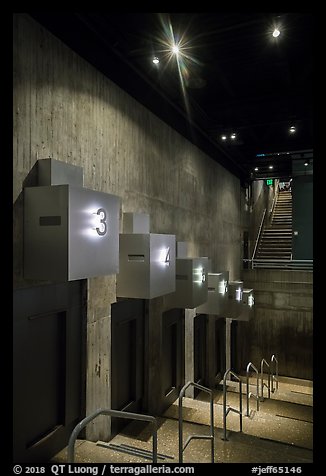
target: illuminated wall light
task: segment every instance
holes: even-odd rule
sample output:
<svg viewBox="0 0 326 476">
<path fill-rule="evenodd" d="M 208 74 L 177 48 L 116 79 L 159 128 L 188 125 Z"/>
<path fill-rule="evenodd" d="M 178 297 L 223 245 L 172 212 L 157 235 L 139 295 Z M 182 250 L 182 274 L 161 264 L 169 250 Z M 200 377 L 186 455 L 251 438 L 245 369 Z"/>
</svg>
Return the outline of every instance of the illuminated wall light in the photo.
<svg viewBox="0 0 326 476">
<path fill-rule="evenodd" d="M 164 265 L 169 266 L 170 264 L 170 247 L 166 248 L 164 248 L 160 250 L 159 257 L 159 262 L 163 263 Z"/>
<path fill-rule="evenodd" d="M 277 28 L 275 28 L 272 34 L 274 38 L 278 37 L 280 34 L 280 30 Z"/>
<path fill-rule="evenodd" d="M 236 299 L 237 301 L 241 301 L 242 299 L 242 292 L 241 288 L 238 288 L 236 291 Z"/>
<path fill-rule="evenodd" d="M 159 62 L 160 62 L 158 57 L 154 56 L 156 57 L 153 57 L 152 62 L 155 64 L 159 64 Z"/>
<path fill-rule="evenodd" d="M 219 294 L 223 294 L 222 295 L 226 294 L 227 290 L 227 282 L 224 280 L 219 283 Z"/>
<path fill-rule="evenodd" d="M 194 273 L 197 277 L 198 278 L 194 280 L 195 283 L 200 284 L 201 284 L 206 281 L 206 277 L 205 270 L 203 267 L 198 268 L 194 269 Z"/>
</svg>

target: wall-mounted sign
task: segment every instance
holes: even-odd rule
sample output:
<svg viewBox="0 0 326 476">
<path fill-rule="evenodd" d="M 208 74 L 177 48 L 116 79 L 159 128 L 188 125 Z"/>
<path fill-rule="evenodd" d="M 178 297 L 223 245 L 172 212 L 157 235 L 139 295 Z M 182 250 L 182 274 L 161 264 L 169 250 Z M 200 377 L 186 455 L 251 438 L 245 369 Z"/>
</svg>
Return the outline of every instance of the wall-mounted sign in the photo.
<svg viewBox="0 0 326 476">
<path fill-rule="evenodd" d="M 238 320 L 244 321 L 248 321 L 253 317 L 254 311 L 254 298 L 253 289 L 245 289 L 247 288 L 243 289 L 241 311 L 237 319 Z"/>
<path fill-rule="evenodd" d="M 227 317 L 225 315 L 227 310 L 228 298 L 228 286 L 229 272 L 222 272 L 218 273 L 208 273 L 208 294 L 206 302 L 199 306 L 196 310 L 196 314 L 201 314 L 217 315 L 221 317 Z"/>
<path fill-rule="evenodd" d="M 226 314 L 228 314 L 225 317 L 233 319 L 238 319 L 242 311 L 242 305 L 243 285 L 243 281 L 230 281 L 228 284 L 228 302 Z"/>
<path fill-rule="evenodd" d="M 273 186 L 274 180 L 272 179 L 266 179 L 266 184 L 269 186 Z"/>
<path fill-rule="evenodd" d="M 150 299 L 167 294 L 175 291 L 175 265 L 176 243 L 175 235 L 146 233 L 142 234 L 131 233 L 129 234 L 120 234 L 119 242 L 120 244 L 119 274 L 117 276 L 117 297 L 124 297 L 146 299 Z"/>
<path fill-rule="evenodd" d="M 55 281 L 77 280 L 94 276 L 108 275 L 117 273 L 119 269 L 119 220 L 120 198 L 113 195 L 84 188 L 70 185 L 56 185 L 52 186 L 29 187 L 24 189 L 24 276 L 31 279 Z"/>
<path fill-rule="evenodd" d="M 174 293 L 167 296 L 167 304 L 173 308 L 184 308 L 193 309 L 207 300 L 207 281 L 208 259 L 207 257 L 200 257 L 196 258 L 176 258 L 176 289 Z"/>
</svg>

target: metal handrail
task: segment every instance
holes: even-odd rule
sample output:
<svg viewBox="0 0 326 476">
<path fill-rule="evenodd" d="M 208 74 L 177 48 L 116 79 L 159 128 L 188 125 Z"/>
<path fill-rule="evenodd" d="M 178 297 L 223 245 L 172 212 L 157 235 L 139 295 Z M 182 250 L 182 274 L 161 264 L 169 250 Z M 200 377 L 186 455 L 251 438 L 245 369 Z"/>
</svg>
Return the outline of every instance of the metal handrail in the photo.
<svg viewBox="0 0 326 476">
<path fill-rule="evenodd" d="M 223 436 L 222 440 L 227 441 L 228 441 L 226 437 L 226 419 L 229 412 L 232 411 L 239 414 L 240 420 L 240 432 L 242 432 L 242 382 L 240 377 L 236 374 L 229 368 L 225 373 L 223 379 Z M 226 379 L 228 374 L 233 375 L 239 382 L 239 410 L 236 409 L 230 406 L 227 410 L 226 408 L 226 394 L 227 396 L 226 387 Z"/>
<path fill-rule="evenodd" d="M 266 213 L 266 209 L 265 207 L 263 214 L 260 225 L 257 235 L 257 236 L 254 249 L 252 255 L 252 262 L 254 259 L 255 255 L 259 240 L 261 233 L 261 232 L 263 225 Z"/>
<path fill-rule="evenodd" d="M 211 453 L 212 463 L 214 463 L 214 424 L 213 401 L 213 392 L 209 389 L 198 384 L 194 382 L 189 381 L 184 385 L 180 391 L 179 396 L 179 463 L 183 463 L 183 453 L 186 448 L 192 439 L 211 439 Z M 210 435 L 193 435 L 188 437 L 186 441 L 185 445 L 183 445 L 183 430 L 182 399 L 184 396 L 186 390 L 189 386 L 193 386 L 205 392 L 210 394 Z"/>
<path fill-rule="evenodd" d="M 250 398 L 251 397 L 255 398 L 257 403 L 257 411 L 259 411 L 259 373 L 257 369 L 252 363 L 253 362 L 249 362 L 246 369 L 246 392 L 247 398 L 247 411 L 246 416 L 250 416 L 249 406 L 249 402 Z M 255 394 L 251 392 L 249 392 L 249 371 L 250 367 L 253 368 L 257 375 L 257 384 L 256 382 L 257 393 Z"/>
<path fill-rule="evenodd" d="M 278 185 L 279 181 L 276 180 L 275 183 L 275 191 L 272 203 L 272 205 L 269 212 L 269 219 L 271 219 L 272 214 L 274 210 L 277 199 L 279 193 L 279 189 Z"/>
<path fill-rule="evenodd" d="M 268 389 L 268 398 L 270 398 L 270 366 L 267 361 L 263 358 L 261 361 L 261 401 L 265 400 L 263 394 L 264 388 L 265 385 Z M 269 371 L 268 372 L 268 384 L 267 386 L 264 382 L 263 373 L 264 362 L 268 367 Z"/>
<path fill-rule="evenodd" d="M 274 394 L 275 390 L 279 390 L 278 389 L 278 383 L 279 381 L 278 376 L 279 378 L 278 371 L 278 361 L 274 353 L 271 358 L 271 364 L 274 360 L 275 362 L 275 371 L 276 377 L 272 371 L 272 391 Z M 276 383 L 276 389 L 274 387 L 274 380 Z"/>
<path fill-rule="evenodd" d="M 313 270 L 313 260 L 299 260 L 287 259 L 289 260 L 281 259 L 254 259 L 250 260 L 242 260 L 245 261 L 251 261 L 251 269 L 260 268 L 264 268 L 266 267 L 271 268 L 292 269 Z"/>
<path fill-rule="evenodd" d="M 69 439 L 68 448 L 68 463 L 74 463 L 74 452 L 75 442 L 79 433 L 84 427 L 98 416 L 101 415 L 106 415 L 115 417 L 120 418 L 143 421 L 147 421 L 153 423 L 153 429 L 152 433 L 153 439 L 153 463 L 157 463 L 157 422 L 155 417 L 141 414 L 127 412 L 114 410 L 110 409 L 98 409 L 93 413 L 85 418 L 79 423 L 75 427 Z"/>
</svg>

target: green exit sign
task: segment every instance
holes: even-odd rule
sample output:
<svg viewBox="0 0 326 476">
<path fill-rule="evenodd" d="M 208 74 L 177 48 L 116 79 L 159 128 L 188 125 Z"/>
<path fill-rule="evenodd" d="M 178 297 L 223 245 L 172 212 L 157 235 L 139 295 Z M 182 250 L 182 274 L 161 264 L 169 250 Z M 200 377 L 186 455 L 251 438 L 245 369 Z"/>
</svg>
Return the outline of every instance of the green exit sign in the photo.
<svg viewBox="0 0 326 476">
<path fill-rule="evenodd" d="M 270 186 L 273 185 L 273 179 L 267 179 L 266 182 L 266 184 Z"/>
</svg>

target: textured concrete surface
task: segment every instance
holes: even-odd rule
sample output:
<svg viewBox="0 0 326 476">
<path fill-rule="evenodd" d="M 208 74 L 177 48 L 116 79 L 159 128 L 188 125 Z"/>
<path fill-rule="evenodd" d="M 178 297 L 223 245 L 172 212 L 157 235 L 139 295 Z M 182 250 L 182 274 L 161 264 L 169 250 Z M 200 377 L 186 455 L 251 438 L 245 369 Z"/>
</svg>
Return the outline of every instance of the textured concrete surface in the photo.
<svg viewBox="0 0 326 476">
<path fill-rule="evenodd" d="M 239 415 L 231 412 L 227 418 L 227 441 L 223 441 L 223 417 L 222 408 L 223 396 L 221 390 L 216 390 L 214 394 L 214 461 L 220 463 L 313 463 L 313 424 L 312 389 L 311 382 L 303 381 L 302 385 L 281 377 L 280 390 L 272 394 L 272 398 L 261 401 L 259 413 L 256 409 L 255 402 L 251 406 L 250 417 L 243 416 L 243 431 L 239 432 Z M 75 453 L 75 462 L 87 463 L 96 462 L 129 463 L 145 463 L 151 460 L 120 452 L 104 446 L 110 444 L 119 445 L 127 445 L 152 452 L 151 426 L 146 423 L 134 421 L 109 442 L 101 441 L 96 443 L 80 440 L 76 442 Z M 164 464 L 178 463 L 178 399 L 165 413 L 162 417 L 158 417 L 158 452 L 163 456 L 157 461 Z M 183 398 L 183 443 L 190 435 L 209 435 L 209 407 L 206 393 L 200 393 L 196 399 Z M 211 449 L 210 442 L 205 440 L 192 440 L 184 453 L 184 463 L 211 463 Z M 239 409 L 239 395 L 231 381 L 227 393 L 227 404 Z M 67 462 L 67 450 L 64 449 L 53 458 L 53 462 Z M 309 403 L 297 403 L 296 400 L 301 391 Z M 243 412 L 246 413 L 246 399 L 243 395 Z"/>
<path fill-rule="evenodd" d="M 232 432 L 228 433 L 228 441 L 222 441 L 223 431 L 215 427 L 214 459 L 214 463 L 311 463 L 313 459 L 312 450 L 266 440 L 254 436 Z M 104 445 L 113 444 L 117 445 L 126 444 L 138 449 L 139 448 L 152 452 L 152 442 L 149 427 L 131 423 L 123 434 L 119 434 L 109 442 L 92 442 L 79 440 L 76 445 L 75 458 L 75 463 L 152 463 L 149 459 L 123 453 L 109 448 L 105 448 L 96 444 Z M 172 419 L 164 418 L 159 418 L 158 443 L 158 453 L 165 455 L 165 459 L 161 458 L 157 462 L 165 464 L 178 463 L 178 422 Z M 183 459 L 184 463 L 211 463 L 211 443 L 207 440 L 193 440 L 185 450 Z M 209 435 L 209 427 L 199 424 L 185 422 L 183 426 L 183 441 L 185 442 L 188 436 L 195 435 Z M 60 463 L 67 462 L 67 450 L 65 449 L 52 458 L 51 462 Z"/>
<path fill-rule="evenodd" d="M 14 279 L 14 288 L 34 285 L 24 280 L 22 263 L 23 217 L 22 190 L 37 160 L 49 157 L 83 167 L 85 187 L 118 195 L 122 200 L 122 212 L 141 212 L 150 214 L 150 232 L 175 234 L 178 241 L 190 242 L 189 252 L 194 256 L 207 256 L 211 258 L 213 269 L 226 269 L 230 271 L 230 279 L 238 279 L 240 274 L 242 246 L 241 241 L 243 225 L 247 214 L 241 204 L 243 199 L 239 180 L 225 169 L 123 91 L 26 14 L 15 14 L 13 29 L 13 123 Z M 86 399 L 88 412 L 97 407 L 110 405 L 110 322 L 111 304 L 116 301 L 116 277 L 88 279 L 87 392 Z M 109 430 L 107 419 L 99 418 L 88 430 L 93 440 L 103 437 Z M 145 376 L 150 382 L 153 374 L 159 375 L 161 364 L 157 354 L 153 350 L 149 376 Z M 159 327 L 152 347 L 159 349 L 161 336 Z"/>
<path fill-rule="evenodd" d="M 273 353 L 277 356 L 279 363 L 279 374 L 304 379 L 313 379 L 313 273 L 309 271 L 255 269 L 243 271 L 243 278 L 245 287 L 253 288 L 255 295 L 255 306 L 254 317 L 247 323 L 240 323 L 238 341 L 238 353 L 241 357 L 240 365 L 250 361 L 257 366 L 263 356 L 268 360 Z"/>
</svg>

